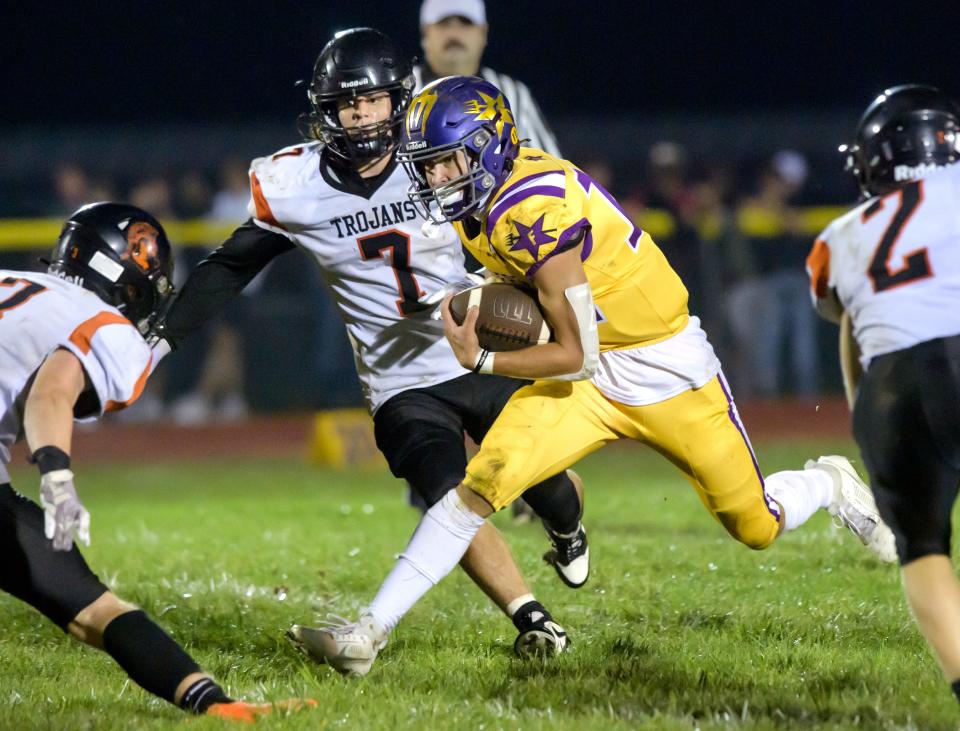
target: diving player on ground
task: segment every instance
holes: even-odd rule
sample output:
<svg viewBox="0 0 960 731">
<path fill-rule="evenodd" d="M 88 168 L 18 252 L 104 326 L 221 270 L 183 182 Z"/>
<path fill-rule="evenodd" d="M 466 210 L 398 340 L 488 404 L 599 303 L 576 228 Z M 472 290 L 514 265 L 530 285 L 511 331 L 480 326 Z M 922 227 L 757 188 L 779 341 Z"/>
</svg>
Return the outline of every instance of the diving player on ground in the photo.
<svg viewBox="0 0 960 731">
<path fill-rule="evenodd" d="M 138 398 L 154 365 L 146 339 L 156 314 L 171 294 L 172 261 L 170 247 L 161 225 L 145 211 L 126 205 L 99 202 L 80 209 L 65 223 L 47 274 L 0 271 L 0 553 L 0 588 L 31 605 L 79 640 L 108 653 L 138 686 L 190 712 L 246 722 L 273 710 L 271 704 L 251 704 L 230 699 L 181 647 L 137 607 L 118 598 L 93 574 L 73 542 L 75 536 L 88 545 L 91 519 L 75 488 L 70 456 L 73 418 L 90 419 L 125 407 Z M 40 506 L 13 490 L 7 469 L 11 448 L 24 434 L 40 476 Z"/>
<path fill-rule="evenodd" d="M 424 511 L 463 478 L 466 464 L 464 430 L 479 444 L 508 398 L 524 383 L 506 378 L 484 378 L 460 366 L 422 298 L 441 295 L 467 278 L 457 234 L 449 224 L 425 226 L 407 195 L 409 180 L 392 157 L 414 82 L 408 62 L 385 34 L 363 27 L 338 34 L 319 55 L 309 93 L 314 112 L 305 120 L 310 141 L 252 161 L 250 219 L 192 273 L 165 319 L 164 336 L 174 343 L 188 335 L 227 303 L 274 257 L 298 247 L 313 257 L 345 324 L 354 349 L 357 369 L 374 420 L 376 440 L 394 475 L 407 480 Z M 530 592 L 498 531 L 488 524 L 481 529 L 463 559 L 463 569 L 513 621 L 519 632 L 515 645 L 517 653 L 564 651 L 567 635 Z M 550 560 L 566 584 L 579 587 L 587 580 L 589 561 L 577 485 L 562 471 L 526 492 L 525 498 L 544 520 L 554 548 Z M 310 650 L 314 629 L 293 627 L 293 638 Z"/>
</svg>

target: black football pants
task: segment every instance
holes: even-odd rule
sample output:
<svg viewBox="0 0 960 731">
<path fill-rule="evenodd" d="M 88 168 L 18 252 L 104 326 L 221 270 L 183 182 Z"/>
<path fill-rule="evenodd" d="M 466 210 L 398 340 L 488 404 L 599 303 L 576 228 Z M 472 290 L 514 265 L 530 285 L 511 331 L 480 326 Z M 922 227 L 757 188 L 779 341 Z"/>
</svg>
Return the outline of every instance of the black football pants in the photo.
<svg viewBox="0 0 960 731">
<path fill-rule="evenodd" d="M 0 589 L 33 606 L 63 629 L 84 609 L 108 590 L 91 570 L 75 545 L 70 551 L 54 551 L 50 540 L 45 537 L 43 511 L 37 504 L 16 493 L 10 484 L 0 484 Z"/>
<path fill-rule="evenodd" d="M 423 512 L 464 479 L 467 462 L 464 432 L 479 444 L 513 393 L 530 382 L 499 376 L 468 373 L 452 380 L 426 388 L 409 390 L 392 397 L 378 409 L 374 417 L 376 443 L 386 458 L 393 474 L 408 481 L 411 488 L 411 502 Z M 553 530 L 564 534 L 576 530 L 580 515 L 580 502 L 572 482 L 564 471 L 526 490 L 522 497 Z M 515 459 L 524 459 L 524 454 L 516 454 Z"/>
</svg>

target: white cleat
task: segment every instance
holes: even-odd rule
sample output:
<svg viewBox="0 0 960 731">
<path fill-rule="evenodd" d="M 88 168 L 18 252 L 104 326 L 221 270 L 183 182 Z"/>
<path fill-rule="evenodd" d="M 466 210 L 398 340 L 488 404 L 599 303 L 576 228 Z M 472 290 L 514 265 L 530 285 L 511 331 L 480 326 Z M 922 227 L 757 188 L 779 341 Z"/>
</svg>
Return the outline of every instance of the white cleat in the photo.
<svg viewBox="0 0 960 731">
<path fill-rule="evenodd" d="M 837 455 L 822 456 L 816 461 L 808 460 L 804 469 L 821 469 L 829 473 L 834 481 L 833 499 L 827 509 L 830 514 L 836 518 L 841 525 L 846 527 L 883 562 L 892 563 L 897 560 L 895 539 L 891 530 L 882 520 L 872 493 L 846 457 Z"/>
<path fill-rule="evenodd" d="M 387 643 L 388 632 L 376 622 L 370 614 L 364 612 L 356 623 L 352 623 L 336 615 L 328 615 L 329 620 L 318 628 L 302 627 L 294 624 L 288 631 L 287 635 L 291 641 L 317 662 L 325 662 L 342 674 L 353 677 L 362 677 L 369 672 L 379 652 Z"/>
</svg>

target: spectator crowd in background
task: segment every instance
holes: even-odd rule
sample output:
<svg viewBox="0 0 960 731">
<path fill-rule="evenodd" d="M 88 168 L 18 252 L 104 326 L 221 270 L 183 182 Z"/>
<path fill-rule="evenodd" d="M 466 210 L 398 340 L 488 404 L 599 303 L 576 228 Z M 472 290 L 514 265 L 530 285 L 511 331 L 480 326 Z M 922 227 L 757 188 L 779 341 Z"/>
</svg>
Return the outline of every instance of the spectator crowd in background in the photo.
<svg viewBox="0 0 960 731">
<path fill-rule="evenodd" d="M 691 313 L 700 317 L 718 352 L 740 401 L 788 395 L 808 399 L 840 386 L 831 361 L 833 332 L 814 318 L 803 265 L 815 235 L 801 207 L 817 200 L 808 195 L 810 180 L 807 159 L 788 149 L 751 165 L 692 160 L 680 144 L 666 141 L 650 146 L 645 169 L 622 170 L 603 158 L 575 160 L 620 200 L 627 214 L 651 233 L 689 288 Z M 341 325 L 312 267 L 307 267 L 300 252 L 281 257 L 249 286 L 247 294 L 203 333 L 167 359 L 155 387 L 132 415 L 143 419 L 165 417 L 184 423 L 241 418 L 250 411 L 328 408 L 362 404 L 351 353 Z M 226 160 L 217 171 L 183 170 L 130 181 L 109 180 L 69 163 L 58 167 L 47 185 L 45 216 L 61 219 L 86 202 L 109 199 L 122 200 L 146 209 L 164 221 L 199 220 L 240 224 L 246 219 L 249 194 L 246 161 Z M 38 253 L 0 250 L 0 269 L 38 269 Z M 179 284 L 211 248 L 179 247 L 176 272 Z"/>
</svg>

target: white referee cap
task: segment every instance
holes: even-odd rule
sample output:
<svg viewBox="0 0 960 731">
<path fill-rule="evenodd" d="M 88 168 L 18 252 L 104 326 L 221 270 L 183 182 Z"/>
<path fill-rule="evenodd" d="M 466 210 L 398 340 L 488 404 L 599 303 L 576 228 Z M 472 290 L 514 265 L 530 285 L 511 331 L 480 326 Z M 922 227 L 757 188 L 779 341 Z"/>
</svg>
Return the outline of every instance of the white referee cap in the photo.
<svg viewBox="0 0 960 731">
<path fill-rule="evenodd" d="M 465 18 L 477 25 L 486 25 L 485 5 L 483 0 L 423 0 L 420 11 L 420 23 L 421 27 L 439 22 L 449 17 L 458 16 Z"/>
</svg>

